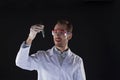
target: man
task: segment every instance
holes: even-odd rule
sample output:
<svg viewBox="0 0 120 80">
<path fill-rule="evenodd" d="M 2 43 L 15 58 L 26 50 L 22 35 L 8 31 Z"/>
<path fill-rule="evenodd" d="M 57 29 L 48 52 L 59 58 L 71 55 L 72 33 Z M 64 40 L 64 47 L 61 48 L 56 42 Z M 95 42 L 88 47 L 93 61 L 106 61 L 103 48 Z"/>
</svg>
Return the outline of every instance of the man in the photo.
<svg viewBox="0 0 120 80">
<path fill-rule="evenodd" d="M 23 69 L 30 70 L 36 70 L 38 73 L 38 80 L 86 80 L 86 78 L 84 68 L 83 62 L 82 58 L 77 55 L 71 51 L 69 47 L 68 48 L 68 43 L 69 41 L 72 37 L 72 31 L 73 27 L 71 23 L 69 21 L 65 20 L 59 20 L 52 31 L 53 38 L 55 46 L 54 46 L 46 51 L 42 51 L 40 50 L 35 53 L 31 55 L 29 55 L 29 53 L 32 42 L 36 36 L 40 31 L 43 31 L 44 26 L 39 24 L 35 25 L 34 25 L 30 28 L 30 32 L 28 37 L 26 41 L 23 42 L 17 55 L 16 60 L 16 65 L 21 68 Z"/>
</svg>

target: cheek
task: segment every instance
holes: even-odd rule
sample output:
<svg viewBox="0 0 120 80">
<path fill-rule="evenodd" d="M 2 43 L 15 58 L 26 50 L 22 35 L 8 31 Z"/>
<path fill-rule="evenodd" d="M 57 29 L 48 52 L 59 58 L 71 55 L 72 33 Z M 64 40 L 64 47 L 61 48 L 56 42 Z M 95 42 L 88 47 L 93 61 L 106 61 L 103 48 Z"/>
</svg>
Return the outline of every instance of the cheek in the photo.
<svg viewBox="0 0 120 80">
<path fill-rule="evenodd" d="M 64 36 L 64 39 L 67 40 L 68 40 L 68 36 Z"/>
<path fill-rule="evenodd" d="M 67 42 L 68 41 L 68 37 L 66 35 L 63 39 L 64 42 Z"/>
</svg>

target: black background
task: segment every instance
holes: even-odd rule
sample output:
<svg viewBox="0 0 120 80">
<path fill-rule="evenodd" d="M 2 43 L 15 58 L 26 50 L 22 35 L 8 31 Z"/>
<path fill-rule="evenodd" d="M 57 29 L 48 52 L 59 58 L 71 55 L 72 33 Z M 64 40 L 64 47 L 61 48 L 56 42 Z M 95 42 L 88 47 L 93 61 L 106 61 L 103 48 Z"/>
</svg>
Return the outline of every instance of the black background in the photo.
<svg viewBox="0 0 120 80">
<path fill-rule="evenodd" d="M 83 58 L 86 74 L 87 80 L 119 80 L 119 70 L 120 64 L 119 60 L 120 56 L 120 41 L 119 37 L 120 33 L 119 30 L 120 22 L 119 24 L 120 18 L 120 1 L 118 0 L 65 0 L 33 0 L 1 0 L 0 3 L 0 13 L 1 37 L 2 41 L 1 42 L 5 45 L 1 45 L 1 50 L 5 51 L 1 53 L 1 69 L 0 73 L 2 73 L 1 76 L 1 80 L 9 80 L 7 79 L 16 80 L 37 80 L 37 75 L 36 71 L 31 71 L 23 70 L 15 66 L 15 58 L 22 42 L 27 38 L 29 31 L 30 26 L 34 24 L 40 23 L 42 22 L 45 26 L 45 38 L 42 38 L 42 34 L 38 34 L 34 41 L 32 46 L 31 53 L 33 53 L 40 49 L 45 50 L 49 49 L 50 48 L 54 45 L 52 39 L 51 31 L 53 28 L 57 20 L 62 18 L 69 19 L 73 24 L 74 28 L 73 33 L 73 37 L 69 45 L 72 51 L 74 52 Z"/>
</svg>

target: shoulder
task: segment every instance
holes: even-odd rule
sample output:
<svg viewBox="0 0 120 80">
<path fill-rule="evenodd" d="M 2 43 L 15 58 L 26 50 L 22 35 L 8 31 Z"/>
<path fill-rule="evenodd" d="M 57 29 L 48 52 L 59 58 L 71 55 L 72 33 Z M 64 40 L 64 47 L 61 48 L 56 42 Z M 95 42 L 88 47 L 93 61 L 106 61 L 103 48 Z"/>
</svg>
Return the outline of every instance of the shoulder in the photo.
<svg viewBox="0 0 120 80">
<path fill-rule="evenodd" d="M 43 50 L 39 50 L 34 54 L 32 54 L 38 56 L 45 55 L 49 55 L 51 52 L 52 54 L 53 48 L 49 48 L 51 49 Z"/>
<path fill-rule="evenodd" d="M 39 51 L 35 51 L 37 52 L 31 55 L 32 56 L 42 56 L 47 55 L 48 51 L 46 50 L 37 50 Z"/>
<path fill-rule="evenodd" d="M 82 57 L 72 52 L 72 55 L 74 59 L 76 62 L 80 62 L 80 64 L 83 60 Z"/>
</svg>

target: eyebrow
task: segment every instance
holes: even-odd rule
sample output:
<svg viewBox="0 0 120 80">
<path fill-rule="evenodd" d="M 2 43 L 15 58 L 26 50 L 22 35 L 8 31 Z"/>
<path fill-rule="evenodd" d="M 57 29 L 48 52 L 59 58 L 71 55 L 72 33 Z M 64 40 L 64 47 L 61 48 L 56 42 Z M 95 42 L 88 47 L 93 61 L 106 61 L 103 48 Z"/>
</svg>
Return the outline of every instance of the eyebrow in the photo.
<svg viewBox="0 0 120 80">
<path fill-rule="evenodd" d="M 56 32 L 56 30 L 65 31 L 64 29 L 54 29 Z"/>
</svg>

